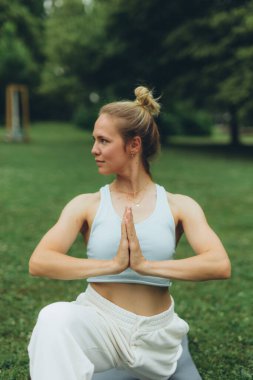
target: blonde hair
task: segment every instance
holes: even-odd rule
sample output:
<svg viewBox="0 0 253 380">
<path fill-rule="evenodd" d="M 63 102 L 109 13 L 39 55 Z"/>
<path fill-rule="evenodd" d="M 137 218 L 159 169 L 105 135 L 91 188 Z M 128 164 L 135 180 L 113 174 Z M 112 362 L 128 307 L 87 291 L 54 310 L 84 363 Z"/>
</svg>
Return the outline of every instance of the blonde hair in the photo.
<svg viewBox="0 0 253 380">
<path fill-rule="evenodd" d="M 160 146 L 160 138 L 158 128 L 153 116 L 158 116 L 160 109 L 160 105 L 157 100 L 153 96 L 152 91 L 145 87 L 139 86 L 134 91 L 136 98 L 134 101 L 119 101 L 110 103 L 104 106 L 100 110 L 99 115 L 106 114 L 120 118 L 126 121 L 123 123 L 119 123 L 118 128 L 119 128 L 119 132 L 125 143 L 125 144 L 136 136 L 140 136 L 142 143 L 142 159 L 143 165 L 147 173 L 151 176 L 150 169 L 150 161 L 156 154 L 159 150 Z"/>
</svg>

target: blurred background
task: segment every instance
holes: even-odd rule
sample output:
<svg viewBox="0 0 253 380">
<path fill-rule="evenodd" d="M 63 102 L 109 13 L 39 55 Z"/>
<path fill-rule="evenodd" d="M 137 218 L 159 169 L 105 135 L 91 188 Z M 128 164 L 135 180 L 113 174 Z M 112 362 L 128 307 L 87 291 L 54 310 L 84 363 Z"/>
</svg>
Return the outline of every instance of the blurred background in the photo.
<svg viewBox="0 0 253 380">
<path fill-rule="evenodd" d="M 131 0 L 13 0 L 0 0 L 0 122 L 3 127 L 5 122 L 6 86 L 10 84 L 22 84 L 28 87 L 30 101 L 31 121 L 58 120 L 70 121 L 82 128 L 91 129 L 99 107 L 106 102 L 121 98 L 133 98 L 133 88 L 140 83 L 155 88 L 156 95 L 162 95 L 162 111 L 159 122 L 164 143 L 169 136 L 213 136 L 218 141 L 236 145 L 241 142 L 252 143 L 253 107 L 253 0 L 206 0 L 178 1 L 150 0 L 141 1 Z"/>
<path fill-rule="evenodd" d="M 41 237 L 56 221 L 64 205 L 77 194 L 96 191 L 111 179 L 97 174 L 97 168 L 90 153 L 92 144 L 91 131 L 100 105 L 116 99 L 134 98 L 133 89 L 140 84 L 154 89 L 154 96 L 161 96 L 162 109 L 158 122 L 163 145 L 159 159 L 152 166 L 153 179 L 171 192 L 186 194 L 197 200 L 203 208 L 210 224 L 218 234 L 227 250 L 232 263 L 232 278 L 227 281 L 192 282 L 174 281 L 171 290 L 176 302 L 177 311 L 191 326 L 189 338 L 191 353 L 204 380 L 253 380 L 252 292 L 253 200 L 253 172 L 252 168 L 253 146 L 253 0 L 45 0 L 0 0 L 0 295 L 0 380 L 28 380 L 28 366 L 27 345 L 38 314 L 43 306 L 59 300 L 71 301 L 86 288 L 86 281 L 60 281 L 31 277 L 28 273 L 28 264 L 30 256 Z M 178 247 L 176 259 L 194 255 L 186 240 L 182 238 Z M 84 241 L 79 237 L 68 254 L 77 257 L 85 257 Z M 12 140 L 16 142 L 29 141 L 30 143 L 5 143 Z"/>
</svg>

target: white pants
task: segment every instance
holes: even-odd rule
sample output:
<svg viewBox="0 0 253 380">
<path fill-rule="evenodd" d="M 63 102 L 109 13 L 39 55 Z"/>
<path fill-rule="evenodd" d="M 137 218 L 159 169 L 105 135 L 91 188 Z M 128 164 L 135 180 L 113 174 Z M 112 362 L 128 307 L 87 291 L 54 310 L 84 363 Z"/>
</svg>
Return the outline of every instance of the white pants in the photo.
<svg viewBox="0 0 253 380">
<path fill-rule="evenodd" d="M 141 380 L 161 380 L 166 379 L 175 372 L 178 359 L 182 353 L 181 340 L 187 333 L 189 329 L 188 324 L 174 312 L 174 301 L 167 311 L 157 315 L 149 317 L 140 316 L 119 307 L 102 297 L 89 285 L 85 293 L 80 294 L 75 302 L 59 302 L 50 305 L 41 310 L 28 347 L 30 362 L 30 373 L 32 380 L 91 380 L 94 372 L 102 372 L 112 368 L 121 368 L 128 369 Z"/>
</svg>

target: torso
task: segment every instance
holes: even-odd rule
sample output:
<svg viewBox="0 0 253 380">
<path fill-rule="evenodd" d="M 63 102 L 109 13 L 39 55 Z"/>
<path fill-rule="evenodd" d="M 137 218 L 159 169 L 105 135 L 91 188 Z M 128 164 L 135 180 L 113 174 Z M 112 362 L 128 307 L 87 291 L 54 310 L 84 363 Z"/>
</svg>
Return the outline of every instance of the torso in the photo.
<svg viewBox="0 0 253 380">
<path fill-rule="evenodd" d="M 149 316 L 158 314 L 168 309 L 171 303 L 170 295 L 167 287 L 163 287 L 139 284 L 113 283 L 92 283 L 92 285 L 97 292 L 110 301 L 119 306 L 127 310 L 139 315 Z M 88 204 L 88 206 L 85 211 L 83 228 L 81 232 L 87 245 L 89 238 L 91 227 L 100 203 L 100 192 L 91 195 Z M 145 219 L 151 214 L 154 209 L 156 201 L 155 194 L 155 188 L 151 188 L 148 196 L 143 202 L 142 207 L 133 207 L 133 214 L 135 222 L 139 222 Z M 167 193 L 169 203 L 176 227 L 176 240 L 178 242 L 183 232 L 178 214 L 176 196 L 170 193 Z M 122 216 L 126 205 L 121 196 L 111 193 L 113 205 L 117 213 Z"/>
<path fill-rule="evenodd" d="M 113 303 L 121 307 L 138 315 L 146 316 L 150 316 L 161 313 L 169 308 L 171 301 L 170 295 L 167 287 L 160 287 L 140 284 L 106 283 L 92 283 L 92 287 L 100 294 L 107 299 Z"/>
</svg>

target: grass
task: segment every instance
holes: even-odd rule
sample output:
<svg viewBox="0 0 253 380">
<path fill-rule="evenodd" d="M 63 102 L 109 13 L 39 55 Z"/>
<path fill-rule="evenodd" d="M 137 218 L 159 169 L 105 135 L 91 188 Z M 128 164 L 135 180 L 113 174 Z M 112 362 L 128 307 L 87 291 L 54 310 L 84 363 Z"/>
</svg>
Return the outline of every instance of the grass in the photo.
<svg viewBox="0 0 253 380">
<path fill-rule="evenodd" d="M 229 144 L 230 140 L 229 129 L 224 126 L 219 125 L 215 125 L 212 129 L 212 134 L 209 136 L 181 136 L 183 135 L 176 136 L 172 136 L 170 140 L 174 144 L 180 143 L 183 144 L 193 144 L 200 145 L 198 144 L 204 145 L 213 144 L 220 145 L 225 144 Z M 239 139 L 241 143 L 252 148 L 253 140 L 253 130 L 252 126 L 247 128 L 240 128 L 240 132 Z"/>
<path fill-rule="evenodd" d="M 90 153 L 91 139 L 89 135 L 66 124 L 49 123 L 33 125 L 30 144 L 16 144 L 0 143 L 0 213 L 1 217 L 0 242 L 0 289 L 1 293 L 0 310 L 0 380 L 20 380 L 27 379 L 28 369 L 27 344 L 39 310 L 45 305 L 58 300 L 73 300 L 86 286 L 86 281 L 59 281 L 32 278 L 28 274 L 28 261 L 32 251 L 41 237 L 56 220 L 62 208 L 71 198 L 80 193 L 94 191 L 111 179 L 99 176 Z M 174 281 L 171 291 L 176 301 L 176 311 L 190 323 L 190 344 L 192 355 L 204 380 L 252 380 L 253 367 L 252 358 L 253 331 L 252 326 L 252 267 L 253 261 L 252 248 L 253 244 L 252 225 L 253 194 L 252 189 L 253 176 L 252 165 L 252 154 L 237 154 L 223 148 L 218 150 L 208 147 L 204 150 L 195 145 L 191 147 L 176 145 L 165 149 L 153 166 L 154 179 L 166 187 L 168 191 L 186 194 L 196 199 L 203 207 L 209 221 L 221 238 L 230 255 L 233 269 L 232 279 L 227 281 L 217 281 L 196 283 L 192 282 Z M 192 255 L 191 251 L 184 238 L 178 247 L 177 258 Z M 85 252 L 81 239 L 77 239 L 70 253 L 81 258 Z M 0 130 L 2 137 L 4 132 Z"/>
</svg>

